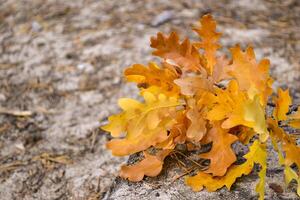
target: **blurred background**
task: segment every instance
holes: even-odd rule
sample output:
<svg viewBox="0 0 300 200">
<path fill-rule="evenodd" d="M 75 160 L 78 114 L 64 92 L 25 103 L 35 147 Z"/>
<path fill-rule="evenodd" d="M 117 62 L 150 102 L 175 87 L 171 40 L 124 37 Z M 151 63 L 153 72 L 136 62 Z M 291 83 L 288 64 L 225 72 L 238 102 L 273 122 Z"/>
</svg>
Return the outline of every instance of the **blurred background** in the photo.
<svg viewBox="0 0 300 200">
<path fill-rule="evenodd" d="M 201 0 L 184 0 L 180 1 L 156 0 L 71 0 L 0 0 L 0 199 L 97 199 L 102 198 L 114 182 L 120 164 L 128 158 L 113 158 L 110 152 L 105 150 L 104 145 L 108 138 L 98 127 L 105 122 L 109 115 L 118 111 L 116 103 L 119 97 L 136 97 L 137 93 L 132 84 L 125 85 L 122 76 L 123 69 L 131 64 L 138 63 L 146 64 L 153 59 L 149 45 L 149 39 L 159 31 L 166 33 L 176 30 L 182 37 L 189 36 L 192 40 L 197 38 L 190 28 L 204 14 L 211 13 L 218 22 L 218 31 L 223 32 L 221 43 L 223 47 L 221 51 L 228 54 L 227 48 L 238 43 L 245 48 L 249 43 L 253 46 L 258 59 L 268 57 L 272 62 L 271 73 L 275 80 L 274 87 L 289 87 L 296 104 L 300 104 L 300 0 Z"/>
</svg>

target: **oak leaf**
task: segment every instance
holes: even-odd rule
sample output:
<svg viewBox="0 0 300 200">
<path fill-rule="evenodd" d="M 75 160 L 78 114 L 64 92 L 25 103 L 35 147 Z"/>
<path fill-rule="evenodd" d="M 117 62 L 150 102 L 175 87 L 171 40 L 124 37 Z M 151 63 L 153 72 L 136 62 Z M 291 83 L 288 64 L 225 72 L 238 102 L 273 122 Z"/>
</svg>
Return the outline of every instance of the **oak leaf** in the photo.
<svg viewBox="0 0 300 200">
<path fill-rule="evenodd" d="M 213 83 L 212 79 L 199 76 L 195 77 L 186 77 L 174 80 L 175 83 L 180 87 L 181 93 L 188 96 L 199 95 L 206 91 L 212 91 L 213 89 Z"/>
<path fill-rule="evenodd" d="M 151 44 L 150 46 L 155 49 L 157 50 L 153 51 L 153 55 L 159 56 L 159 57 L 163 58 L 166 62 L 174 64 L 176 66 L 178 66 L 185 71 L 195 71 L 193 72 L 201 71 L 203 60 L 202 56 L 199 53 L 197 49 L 193 46 L 189 40 L 190 39 L 186 39 L 181 43 L 180 44 L 179 38 L 176 32 L 172 32 L 168 37 L 164 36 L 162 33 L 158 33 L 156 37 L 152 37 L 151 40 Z"/>
<path fill-rule="evenodd" d="M 130 181 L 137 182 L 142 180 L 145 175 L 150 177 L 154 177 L 158 175 L 161 171 L 163 166 L 163 161 L 167 155 L 172 151 L 170 150 L 165 150 L 160 152 L 156 155 L 151 155 L 146 152 L 144 152 L 144 159 L 138 163 L 130 166 L 123 165 L 121 168 L 120 175 L 121 177 L 129 180 Z"/>
<path fill-rule="evenodd" d="M 216 52 L 221 46 L 218 42 L 219 39 L 221 35 L 221 33 L 216 32 L 216 23 L 214 19 L 213 19 L 211 15 L 204 15 L 199 21 L 201 25 L 200 27 L 195 27 L 193 30 L 198 33 L 199 36 L 201 40 L 202 41 L 194 43 L 195 46 L 204 50 L 204 54 L 206 61 L 206 67 L 210 75 L 211 75 L 217 62 L 216 56 Z"/>
<path fill-rule="evenodd" d="M 213 82 L 217 83 L 223 80 L 228 80 L 233 78 L 228 74 L 227 69 L 230 63 L 230 62 L 225 56 L 221 56 L 216 58 L 216 63 L 213 69 L 212 76 L 212 78 Z"/>
<path fill-rule="evenodd" d="M 299 156 L 300 152 L 300 148 L 297 144 L 296 139 L 291 136 L 284 131 L 281 127 L 279 127 L 277 122 L 273 119 L 269 118 L 268 121 L 269 127 L 272 133 L 272 136 L 276 142 L 280 142 L 282 146 L 282 148 L 285 153 L 285 165 L 289 166 L 295 163 L 299 169 L 300 167 L 300 158 Z"/>
<path fill-rule="evenodd" d="M 236 47 L 231 48 L 232 60 L 232 64 L 228 66 L 227 70 L 228 74 L 235 78 L 238 82 L 241 90 L 247 91 L 248 95 L 252 99 L 259 94 L 262 105 L 266 104 L 267 99 L 272 92 L 271 85 L 273 81 L 269 75 L 269 69 L 270 63 L 268 59 L 264 59 L 257 63 L 256 61 L 255 54 L 252 47 L 248 47 L 244 53 L 239 46 L 234 46 Z"/>
<path fill-rule="evenodd" d="M 232 134 L 233 134 L 237 136 L 239 141 L 245 145 L 247 145 L 250 141 L 256 134 L 256 132 L 251 128 L 243 126 L 237 126 L 233 128 L 231 128 L 229 132 Z"/>
<path fill-rule="evenodd" d="M 215 191 L 218 189 L 223 188 L 221 187 L 226 186 L 229 191 L 231 187 L 234 182 L 235 182 L 237 178 L 241 177 L 243 175 L 248 175 L 252 170 L 254 166 L 254 163 L 260 163 L 258 164 L 264 163 L 266 156 L 266 146 L 265 144 L 261 144 L 260 142 L 256 140 L 251 146 L 249 152 L 243 157 L 247 159 L 243 164 L 239 165 L 234 165 L 230 167 L 225 175 L 221 177 L 214 177 L 211 175 L 203 172 L 199 172 L 196 176 L 190 177 L 186 177 L 186 184 L 190 186 L 191 186 L 194 191 L 201 191 L 204 187 L 209 191 Z"/>
<path fill-rule="evenodd" d="M 258 155 L 257 155 L 258 157 L 256 162 L 260 164 L 261 168 L 258 174 L 259 177 L 259 181 L 256 186 L 256 192 L 259 194 L 259 198 L 260 200 L 264 200 L 265 192 L 266 173 L 267 171 L 267 157 L 266 144 L 261 144 L 263 149 L 265 149 Z"/>
<path fill-rule="evenodd" d="M 295 180 L 296 181 L 298 186 L 297 187 L 297 193 L 299 197 L 300 195 L 300 177 L 291 167 L 287 166 L 286 166 L 284 170 L 285 176 L 285 181 L 287 186 L 292 180 Z"/>
<path fill-rule="evenodd" d="M 248 98 L 248 95 L 244 92 L 239 90 L 238 84 L 234 79 L 229 83 L 228 87 L 224 90 L 217 88 L 215 94 L 211 96 L 212 104 L 210 109 L 207 114 L 207 119 L 212 121 L 221 120 L 225 120 L 222 124 L 222 128 L 229 129 L 239 125 L 243 125 L 254 129 L 258 133 L 260 134 L 261 141 L 266 141 L 268 135 L 265 118 L 265 113 L 263 108 L 260 103 L 258 95 L 252 99 Z"/>
<path fill-rule="evenodd" d="M 183 112 L 178 112 L 176 116 L 176 122 L 172 127 L 169 132 L 168 138 L 164 141 L 156 145 L 155 147 L 161 149 L 173 149 L 175 148 L 177 144 L 184 144 L 186 140 L 186 132 L 188 124 L 185 111 Z"/>
<path fill-rule="evenodd" d="M 167 97 L 163 94 L 156 96 L 146 91 L 143 95 L 145 102 L 144 104 L 132 99 L 120 99 L 119 102 L 120 107 L 124 110 L 121 114 L 109 117 L 109 123 L 101 128 L 111 133 L 115 137 L 120 137 L 122 133 L 127 135 L 122 139 L 113 139 L 107 143 L 107 148 L 111 149 L 113 154 L 119 156 L 127 155 L 141 151 L 162 142 L 168 138 L 167 133 L 176 122 L 174 118 L 176 114 L 176 107 L 180 104 L 177 98 L 173 97 Z"/>
<path fill-rule="evenodd" d="M 300 128 L 300 106 L 298 107 L 296 112 L 291 114 L 291 115 L 288 116 L 288 118 L 290 121 L 289 120 L 289 125 L 295 128 Z"/>
<path fill-rule="evenodd" d="M 273 112 L 273 116 L 278 120 L 280 121 L 283 120 L 287 120 L 287 114 L 289 110 L 289 106 L 290 106 L 292 102 L 291 103 L 291 98 L 289 94 L 289 90 L 285 90 L 285 91 L 280 88 L 278 90 L 278 96 L 275 100 L 275 107 Z"/>
<path fill-rule="evenodd" d="M 300 177 L 298 175 L 290 166 L 286 165 L 285 166 L 285 161 L 284 157 L 282 153 L 279 149 L 277 142 L 281 142 L 278 139 L 276 133 L 275 135 L 271 134 L 272 143 L 274 148 L 277 153 L 278 157 L 278 163 L 282 166 L 284 166 L 285 181 L 286 185 L 290 185 L 288 184 L 293 180 L 295 180 L 296 181 L 298 185 L 297 189 L 297 193 L 300 197 Z"/>
<path fill-rule="evenodd" d="M 201 154 L 200 155 L 201 158 L 210 159 L 210 164 L 209 168 L 204 172 L 208 173 L 212 173 L 213 176 L 223 176 L 226 172 L 229 167 L 236 161 L 236 156 L 234 152 L 231 147 L 232 143 L 234 143 L 238 139 L 236 136 L 229 133 L 225 130 L 221 128 L 220 124 L 216 123 L 213 127 L 208 133 L 206 136 L 206 142 L 212 142 L 212 148 L 209 152 Z"/>
<path fill-rule="evenodd" d="M 144 89 L 149 90 L 149 87 L 155 87 L 153 86 L 159 87 L 161 92 L 163 92 L 168 95 L 178 95 L 179 91 L 179 88 L 173 81 L 179 77 L 177 73 L 167 68 L 162 68 L 155 64 L 156 63 L 151 62 L 148 66 L 146 66 L 139 64 L 135 64 L 128 68 L 124 71 L 124 74 L 128 82 L 133 82 L 137 83 L 140 88 Z"/>
<path fill-rule="evenodd" d="M 203 106 L 196 103 L 194 99 L 193 99 L 189 102 L 189 107 L 191 108 L 187 111 L 186 115 L 190 122 L 190 124 L 186 132 L 186 135 L 188 139 L 194 142 L 199 142 L 203 137 L 206 133 L 207 129 L 206 127 L 207 121 L 208 120 L 204 119 L 204 115 Z"/>
</svg>

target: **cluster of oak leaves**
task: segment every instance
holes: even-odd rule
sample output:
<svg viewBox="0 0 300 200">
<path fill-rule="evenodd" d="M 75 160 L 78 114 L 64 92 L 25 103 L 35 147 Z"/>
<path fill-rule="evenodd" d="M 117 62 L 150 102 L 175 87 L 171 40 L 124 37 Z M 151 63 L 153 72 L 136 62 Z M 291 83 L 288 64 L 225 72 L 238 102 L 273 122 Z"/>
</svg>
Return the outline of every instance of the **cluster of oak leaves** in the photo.
<svg viewBox="0 0 300 200">
<path fill-rule="evenodd" d="M 223 56 L 218 56 L 217 51 L 220 47 L 219 40 L 221 33 L 216 32 L 216 23 L 210 15 L 205 15 L 200 20 L 200 26 L 193 29 L 199 36 L 200 40 L 192 43 L 188 38 L 181 42 L 175 31 L 168 36 L 158 33 L 156 37 L 151 37 L 151 47 L 155 49 L 152 54 L 163 59 L 161 64 L 150 63 L 146 66 L 139 64 L 135 64 L 126 69 L 124 74 L 127 81 L 136 83 L 144 100 L 143 102 L 127 98 L 120 99 L 118 103 L 123 110 L 120 114 L 109 116 L 109 123 L 101 128 L 111 133 L 114 138 L 106 144 L 114 156 L 124 156 L 143 151 L 144 159 L 133 165 L 121 167 L 120 176 L 131 181 L 139 181 L 143 179 L 144 175 L 153 177 L 161 172 L 164 160 L 169 155 L 175 151 L 177 145 L 182 144 L 186 145 L 189 151 L 195 151 L 205 144 L 211 143 L 211 149 L 207 152 L 196 155 L 200 158 L 211 160 L 209 166 L 204 170 L 198 170 L 197 175 L 186 177 L 186 184 L 190 186 L 196 191 L 201 191 L 204 187 L 209 191 L 215 191 L 225 185 L 229 190 L 238 177 L 250 174 L 255 164 L 260 165 L 259 175 L 260 179 L 256 187 L 260 199 L 264 199 L 264 190 L 267 162 L 267 153 L 266 144 L 269 139 L 273 145 L 274 149 L 278 152 L 279 164 L 284 167 L 285 178 L 287 185 L 294 179 L 298 184 L 297 192 L 300 196 L 300 149 L 297 145 L 295 136 L 287 133 L 281 128 L 282 125 L 300 128 L 300 109 L 289 113 L 291 98 L 288 90 L 279 89 L 277 95 L 273 95 L 272 84 L 273 80 L 269 75 L 269 60 L 263 59 L 257 63 L 253 49 L 249 47 L 244 51 L 238 46 L 230 48 L 231 60 Z M 237 157 L 231 145 L 237 141 L 249 147 L 249 151 L 243 156 L 246 161 L 241 164 L 236 164 Z M 271 100 L 275 106 L 271 115 L 266 112 L 267 102 Z"/>
</svg>

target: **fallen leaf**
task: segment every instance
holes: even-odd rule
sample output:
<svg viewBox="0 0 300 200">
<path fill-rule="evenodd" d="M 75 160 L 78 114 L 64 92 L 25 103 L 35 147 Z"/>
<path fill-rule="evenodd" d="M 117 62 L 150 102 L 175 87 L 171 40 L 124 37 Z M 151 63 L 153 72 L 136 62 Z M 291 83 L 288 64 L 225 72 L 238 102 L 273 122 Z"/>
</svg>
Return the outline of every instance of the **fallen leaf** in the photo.
<svg viewBox="0 0 300 200">
<path fill-rule="evenodd" d="M 167 95 L 178 95 L 179 91 L 179 88 L 173 81 L 179 77 L 177 73 L 167 68 L 161 68 L 157 65 L 154 63 L 150 63 L 148 64 L 150 65 L 146 66 L 139 64 L 135 64 L 128 68 L 124 71 L 124 74 L 127 80 L 128 81 L 137 83 L 139 87 L 146 90 L 154 86 L 158 87 L 161 89 L 160 91 Z"/>
<path fill-rule="evenodd" d="M 278 90 L 278 96 L 279 97 L 275 98 L 275 107 L 273 112 L 273 116 L 278 120 L 280 121 L 283 120 L 287 120 L 287 114 L 289 110 L 289 106 L 290 106 L 292 102 L 291 103 L 291 98 L 289 94 L 289 90 L 287 90 L 283 91 L 280 87 Z"/>
<path fill-rule="evenodd" d="M 210 159 L 210 163 L 209 168 L 204 172 L 208 173 L 212 173 L 213 176 L 223 176 L 226 172 L 229 167 L 236 161 L 236 156 L 231 146 L 238 138 L 236 136 L 229 133 L 225 130 L 221 128 L 220 124 L 216 123 L 206 136 L 206 141 L 208 142 L 212 142 L 212 148 L 209 152 L 201 154 L 200 155 L 201 158 Z"/>
<path fill-rule="evenodd" d="M 234 182 L 235 182 L 237 178 L 241 177 L 243 175 L 248 175 L 252 170 L 254 166 L 254 163 L 259 163 L 259 164 L 264 162 L 266 151 L 266 146 L 258 141 L 256 140 L 251 146 L 249 152 L 243 157 L 246 158 L 246 162 L 240 165 L 234 165 L 230 167 L 225 175 L 221 177 L 214 177 L 211 175 L 204 172 L 200 172 L 195 176 L 190 177 L 186 177 L 186 181 L 185 179 L 187 185 L 191 186 L 194 191 L 201 191 L 204 187 L 209 191 L 215 191 L 218 189 L 223 188 L 221 187 L 226 186 L 229 191 L 231 187 Z"/>
<path fill-rule="evenodd" d="M 190 120 L 190 124 L 187 130 L 186 135 L 188 139 L 194 142 L 199 142 L 203 137 L 206 133 L 207 129 L 206 128 L 207 121 L 204 117 L 203 113 L 203 109 L 202 105 L 197 105 L 196 102 L 192 102 L 194 103 L 190 103 L 190 108 L 187 112 L 186 115 L 189 120 Z"/>
<path fill-rule="evenodd" d="M 190 39 L 186 39 L 181 43 L 180 44 L 179 38 L 176 32 L 172 32 L 168 37 L 164 36 L 162 33 L 158 33 L 156 37 L 152 37 L 151 40 L 151 44 L 150 46 L 155 49 L 157 50 L 153 51 L 153 55 L 158 56 L 162 58 L 166 61 L 171 60 L 176 65 L 186 71 L 196 71 L 194 72 L 200 71 L 201 68 L 203 64 L 202 63 L 202 58 L 197 49 L 193 46 L 189 40 Z"/>
<path fill-rule="evenodd" d="M 211 96 L 211 107 L 207 114 L 207 119 L 211 121 L 215 121 L 224 120 L 222 124 L 222 128 L 227 129 L 232 128 L 236 126 L 242 125 L 255 129 L 253 130 L 260 134 L 261 141 L 265 142 L 268 137 L 268 133 L 266 125 L 265 114 L 264 110 L 260 103 L 258 95 L 252 99 L 248 98 L 248 95 L 244 92 L 240 91 L 238 84 L 235 80 L 231 80 L 227 88 L 224 90 L 217 88 L 215 93 L 216 95 Z"/>
<path fill-rule="evenodd" d="M 217 62 L 216 59 L 216 52 L 221 46 L 218 42 L 219 38 L 223 34 L 216 32 L 216 23 L 212 16 L 210 15 L 204 15 L 199 21 L 201 25 L 200 27 L 195 27 L 193 30 L 198 33 L 199 36 L 201 40 L 202 41 L 194 43 L 195 46 L 204 50 L 204 55 L 207 63 L 206 67 L 210 75 L 211 75 Z"/>
<path fill-rule="evenodd" d="M 300 128 L 300 106 L 298 107 L 296 112 L 288 116 L 289 123 L 288 121 L 288 123 L 291 127 L 296 128 Z"/>
<path fill-rule="evenodd" d="M 145 158 L 141 161 L 133 165 L 129 166 L 125 165 L 121 167 L 120 175 L 121 177 L 129 180 L 135 182 L 141 181 L 145 175 L 146 176 L 153 177 L 158 175 L 161 171 L 163 166 L 163 161 L 168 154 L 172 151 L 170 150 L 165 150 L 160 152 L 156 155 L 151 155 L 145 152 L 144 151 L 144 156 Z"/>
<path fill-rule="evenodd" d="M 180 88 L 181 93 L 188 96 L 199 95 L 206 91 L 212 91 L 213 85 L 213 83 L 211 79 L 207 78 L 203 78 L 199 76 L 195 77 L 187 77 L 174 80 L 174 81 Z"/>
<path fill-rule="evenodd" d="M 132 99 L 121 99 L 119 102 L 120 107 L 124 110 L 121 114 L 109 117 L 109 124 L 102 127 L 102 129 L 111 132 L 112 136 L 116 137 L 120 137 L 122 133 L 125 134 L 125 138 L 113 139 L 107 143 L 107 148 L 111 149 L 113 154 L 119 156 L 127 155 L 141 151 L 162 142 L 168 138 L 168 132 L 176 122 L 175 118 L 177 110 L 176 107 L 180 105 L 177 98 L 173 97 L 168 97 L 162 94 L 156 96 L 146 91 L 143 95 L 145 102 L 144 104 Z"/>
<path fill-rule="evenodd" d="M 262 105 L 266 104 L 268 98 L 272 92 L 271 85 L 273 81 L 269 74 L 269 69 L 270 63 L 268 59 L 264 59 L 257 63 L 254 52 L 252 47 L 248 47 L 244 53 L 239 46 L 234 46 L 236 47 L 231 48 L 232 60 L 233 58 L 232 64 L 228 66 L 227 73 L 236 79 L 238 82 L 241 90 L 245 90 L 252 100 L 256 95 L 259 95 Z"/>
</svg>

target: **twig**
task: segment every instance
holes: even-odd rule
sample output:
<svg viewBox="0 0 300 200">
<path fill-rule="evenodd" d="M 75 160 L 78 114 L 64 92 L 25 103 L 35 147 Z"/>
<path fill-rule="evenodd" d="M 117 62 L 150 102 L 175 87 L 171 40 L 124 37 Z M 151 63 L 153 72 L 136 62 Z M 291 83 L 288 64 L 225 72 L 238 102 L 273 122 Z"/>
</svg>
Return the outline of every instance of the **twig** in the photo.
<svg viewBox="0 0 300 200">
<path fill-rule="evenodd" d="M 179 154 L 183 156 L 190 161 L 202 169 L 203 168 L 207 166 L 203 166 L 198 163 L 195 161 L 191 159 L 184 154 L 182 152 L 178 151 L 175 150 L 174 152 Z"/>
<path fill-rule="evenodd" d="M 0 108 L 0 114 L 6 114 L 15 116 L 19 116 L 24 117 L 33 115 L 33 112 L 31 111 L 27 111 L 11 110 L 3 108 Z"/>
<path fill-rule="evenodd" d="M 196 167 L 192 167 L 185 172 L 179 175 L 175 176 L 171 182 L 172 183 L 178 179 L 188 174 L 194 170 L 195 168 Z"/>
<path fill-rule="evenodd" d="M 0 168 L 0 172 L 3 172 L 13 170 L 19 167 L 24 165 L 25 164 L 21 161 L 17 161 L 10 163 L 1 165 Z"/>
<path fill-rule="evenodd" d="M 179 159 L 176 154 L 176 153 L 171 154 L 174 155 L 175 159 L 177 160 L 180 165 L 182 165 L 182 168 L 183 166 L 186 170 L 186 164 Z"/>
</svg>

